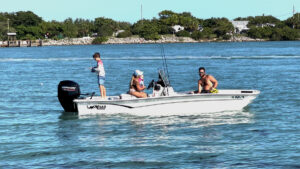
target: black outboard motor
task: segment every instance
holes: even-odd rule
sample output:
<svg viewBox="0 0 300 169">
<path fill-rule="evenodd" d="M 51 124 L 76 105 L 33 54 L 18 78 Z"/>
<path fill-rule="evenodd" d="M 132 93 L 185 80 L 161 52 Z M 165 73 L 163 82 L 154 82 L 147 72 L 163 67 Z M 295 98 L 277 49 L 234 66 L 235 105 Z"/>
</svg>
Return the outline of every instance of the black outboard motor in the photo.
<svg viewBox="0 0 300 169">
<path fill-rule="evenodd" d="M 61 104 L 65 111 L 66 112 L 78 112 L 76 104 L 73 101 L 73 100 L 79 98 L 80 94 L 80 89 L 79 85 L 75 82 L 67 80 L 63 81 L 61 81 L 58 86 L 58 98 Z"/>
</svg>

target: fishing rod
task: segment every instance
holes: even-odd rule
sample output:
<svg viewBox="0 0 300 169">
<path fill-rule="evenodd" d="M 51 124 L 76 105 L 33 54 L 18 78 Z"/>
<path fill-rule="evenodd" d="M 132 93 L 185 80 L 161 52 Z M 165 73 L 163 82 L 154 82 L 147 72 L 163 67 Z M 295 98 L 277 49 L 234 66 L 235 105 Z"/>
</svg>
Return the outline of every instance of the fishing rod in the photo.
<svg viewBox="0 0 300 169">
<path fill-rule="evenodd" d="M 163 80 L 165 84 L 164 91 L 166 90 L 166 95 L 170 96 L 169 95 L 169 90 L 168 88 L 170 85 L 169 75 L 168 68 L 166 60 L 166 58 L 164 50 L 163 44 L 161 44 L 161 53 L 163 61 L 163 75 L 164 73 L 163 77 L 161 74 L 162 78 L 162 80 Z M 167 78 L 166 76 L 167 74 Z"/>
<path fill-rule="evenodd" d="M 168 79 L 168 85 L 170 85 L 170 80 L 169 75 L 168 68 L 166 60 L 166 58 L 164 50 L 163 44 L 161 44 L 161 53 L 163 61 L 163 68 L 164 72 L 166 72 Z"/>
</svg>

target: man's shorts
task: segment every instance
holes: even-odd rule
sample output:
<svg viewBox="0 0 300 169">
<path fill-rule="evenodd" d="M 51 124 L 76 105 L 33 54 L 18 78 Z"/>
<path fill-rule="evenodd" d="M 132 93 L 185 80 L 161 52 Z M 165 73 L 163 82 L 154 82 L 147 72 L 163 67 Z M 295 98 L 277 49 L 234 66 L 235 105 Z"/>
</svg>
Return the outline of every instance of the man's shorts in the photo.
<svg viewBox="0 0 300 169">
<path fill-rule="evenodd" d="M 105 81 L 105 77 L 101 76 L 98 76 L 98 85 L 104 85 Z"/>
<path fill-rule="evenodd" d="M 210 90 L 202 90 L 201 93 L 210 93 Z"/>
</svg>

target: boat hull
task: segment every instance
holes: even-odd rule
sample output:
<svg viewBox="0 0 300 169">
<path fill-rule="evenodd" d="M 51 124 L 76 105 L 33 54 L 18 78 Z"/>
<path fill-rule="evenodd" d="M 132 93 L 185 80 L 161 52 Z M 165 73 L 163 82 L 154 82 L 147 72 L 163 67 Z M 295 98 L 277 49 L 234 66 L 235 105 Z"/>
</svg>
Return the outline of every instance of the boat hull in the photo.
<svg viewBox="0 0 300 169">
<path fill-rule="evenodd" d="M 143 116 L 158 116 L 181 115 L 194 115 L 211 112 L 232 111 L 240 110 L 249 104 L 256 98 L 260 91 L 254 90 L 221 90 L 216 94 L 195 94 L 177 93 L 176 95 L 170 96 L 152 97 L 136 99 L 128 98 L 130 99 L 121 99 L 117 96 L 111 96 L 104 100 L 99 97 L 79 99 L 73 100 L 77 105 L 79 115 L 98 114 L 116 114 L 123 113 L 136 115 Z"/>
</svg>

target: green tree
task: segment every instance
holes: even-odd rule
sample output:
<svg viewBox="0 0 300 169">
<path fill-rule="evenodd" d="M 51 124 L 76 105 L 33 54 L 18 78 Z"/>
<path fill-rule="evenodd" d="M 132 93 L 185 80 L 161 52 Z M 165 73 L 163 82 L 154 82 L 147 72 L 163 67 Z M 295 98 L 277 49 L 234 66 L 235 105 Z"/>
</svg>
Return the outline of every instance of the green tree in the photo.
<svg viewBox="0 0 300 169">
<path fill-rule="evenodd" d="M 282 29 L 278 28 L 275 28 L 273 32 L 272 33 L 270 40 L 274 41 L 278 41 L 282 39 L 283 33 Z"/>
<path fill-rule="evenodd" d="M 209 27 L 204 27 L 203 31 L 200 33 L 202 33 L 204 38 L 209 39 L 215 38 L 217 36 L 213 33 L 213 29 Z"/>
<path fill-rule="evenodd" d="M 159 22 L 158 26 L 159 28 L 159 32 L 157 33 L 162 34 L 172 34 L 174 30 L 173 29 L 171 26 L 165 25 L 160 22 Z"/>
<path fill-rule="evenodd" d="M 51 38 L 58 39 L 62 38 L 63 32 L 63 24 L 59 22 L 55 21 L 50 21 L 52 22 L 42 22 L 39 26 L 41 27 L 41 31 L 43 35 L 44 35 L 48 34 L 48 38 Z"/>
<path fill-rule="evenodd" d="M 159 18 L 162 24 L 170 26 L 173 26 L 179 24 L 179 18 L 178 14 L 173 12 L 169 10 L 165 10 L 161 12 L 160 11 L 159 16 L 161 18 Z"/>
<path fill-rule="evenodd" d="M 100 37 L 96 37 L 92 42 L 92 44 L 101 44 L 109 40 L 108 39 L 106 36 L 102 36 Z"/>
<path fill-rule="evenodd" d="M 250 16 L 246 17 L 238 17 L 233 20 L 235 21 L 249 21 L 254 19 L 254 17 Z"/>
<path fill-rule="evenodd" d="M 234 29 L 234 28 L 231 22 L 226 18 L 212 18 L 204 20 L 203 25 L 205 27 L 212 28 L 210 29 L 214 32 L 212 33 L 217 35 L 217 37 L 221 37 L 227 34 L 228 33 L 232 33 Z"/>
<path fill-rule="evenodd" d="M 179 14 L 179 25 L 183 26 L 185 29 L 186 30 L 190 32 L 196 31 L 198 29 L 199 23 L 198 19 L 192 16 L 191 13 L 185 12 L 181 13 L 183 14 Z"/>
<path fill-rule="evenodd" d="M 204 34 L 202 32 L 198 31 L 194 31 L 193 33 L 192 31 L 191 37 L 196 40 L 200 40 L 200 39 L 204 38 Z"/>
<path fill-rule="evenodd" d="M 183 26 L 185 29 L 186 30 L 192 32 L 197 30 L 199 25 L 199 20 L 190 13 L 189 12 L 177 13 L 167 10 L 166 10 L 159 13 L 159 20 L 161 25 L 164 25 L 164 30 L 168 30 L 166 29 L 167 27 L 165 26 L 170 26 L 179 25 Z"/>
<path fill-rule="evenodd" d="M 276 28 L 270 27 L 251 27 L 249 31 L 248 32 L 248 36 L 250 36 L 252 38 L 258 39 L 256 38 L 263 39 L 271 39 L 274 31 L 276 30 Z"/>
<path fill-rule="evenodd" d="M 12 25 L 12 23 L 13 19 L 12 19 L 14 14 L 8 13 L 7 12 L 3 13 L 0 12 L 0 40 L 7 40 L 8 24 L 8 19 L 9 21 L 9 32 L 16 32 L 15 28 Z"/>
<path fill-rule="evenodd" d="M 0 22 L 6 22 L 8 18 L 3 15 L 5 14 L 0 13 Z"/>
<path fill-rule="evenodd" d="M 1 12 L 0 14 L 0 40 L 4 40 L 5 39 L 5 35 L 7 32 L 7 19 Z"/>
<path fill-rule="evenodd" d="M 145 38 L 147 40 L 156 40 L 160 39 L 160 37 L 158 33 L 159 31 L 159 26 L 156 24 L 158 23 L 155 19 L 154 21 L 148 20 L 141 20 L 134 24 L 133 24 L 132 28 L 132 32 L 135 34 L 139 35 L 141 37 Z"/>
<path fill-rule="evenodd" d="M 82 37 L 87 36 L 93 33 L 92 32 L 92 31 L 94 27 L 93 22 L 89 20 L 81 19 L 77 19 L 74 21 L 74 25 L 77 29 L 77 37 Z"/>
<path fill-rule="evenodd" d="M 121 30 L 125 30 L 130 31 L 132 25 L 128 22 L 118 22 L 119 28 Z"/>
<path fill-rule="evenodd" d="M 290 28 L 290 27 L 287 26 L 281 29 L 282 28 L 274 28 L 273 33 L 272 31 L 272 35 L 270 39 L 273 40 L 277 40 L 275 41 L 281 40 L 285 41 L 290 40 L 297 40 L 298 37 L 299 39 L 299 32 L 295 29 Z"/>
<path fill-rule="evenodd" d="M 26 39 L 34 40 L 40 38 L 42 38 L 42 32 L 40 27 L 36 26 L 29 26 L 27 27 L 23 25 L 21 25 L 16 27 L 17 35 L 17 39 L 28 40 Z"/>
<path fill-rule="evenodd" d="M 4 40 L 5 39 L 5 35 L 7 32 L 7 27 L 5 23 L 6 22 L 1 22 L 0 20 L 0 40 Z"/>
<path fill-rule="evenodd" d="M 69 18 L 65 20 L 62 25 L 63 33 L 64 36 L 66 37 L 73 38 L 77 37 L 78 33 L 78 29 L 71 18 Z"/>
<path fill-rule="evenodd" d="M 272 24 L 277 24 L 281 21 L 280 20 L 272 16 L 255 16 L 255 17 L 250 19 L 248 25 L 248 27 L 255 26 L 259 26 L 267 23 Z"/>
<path fill-rule="evenodd" d="M 284 21 L 285 24 L 291 28 L 298 29 L 300 29 L 300 13 L 297 13 L 295 14 L 291 17 Z"/>
<path fill-rule="evenodd" d="M 132 34 L 129 30 L 125 30 L 125 31 L 118 34 L 117 37 L 120 38 L 124 38 L 132 36 Z"/>
<path fill-rule="evenodd" d="M 283 34 L 281 40 L 296 40 L 300 37 L 299 34 L 299 30 L 293 29 L 289 27 L 284 27 L 282 30 Z"/>
<path fill-rule="evenodd" d="M 17 26 L 21 25 L 28 26 L 37 26 L 42 22 L 42 18 L 33 13 L 34 12 L 28 11 L 18 11 L 20 12 L 16 12 L 11 19 L 12 19 L 12 26 L 16 27 Z"/>
<path fill-rule="evenodd" d="M 263 38 L 259 30 L 260 29 L 256 27 L 252 27 L 252 29 L 251 27 L 247 33 L 248 36 L 255 39 L 262 39 Z"/>
<path fill-rule="evenodd" d="M 98 36 L 112 36 L 113 32 L 117 32 L 115 31 L 119 30 L 119 26 L 117 22 L 111 19 L 103 18 L 105 17 L 99 17 L 101 18 L 96 18 L 94 22 L 95 27 L 94 28 L 96 33 L 98 33 Z"/>
<path fill-rule="evenodd" d="M 191 35 L 189 34 L 191 33 L 185 30 L 182 30 L 178 32 L 177 31 L 176 36 L 181 37 L 190 37 Z"/>
</svg>

